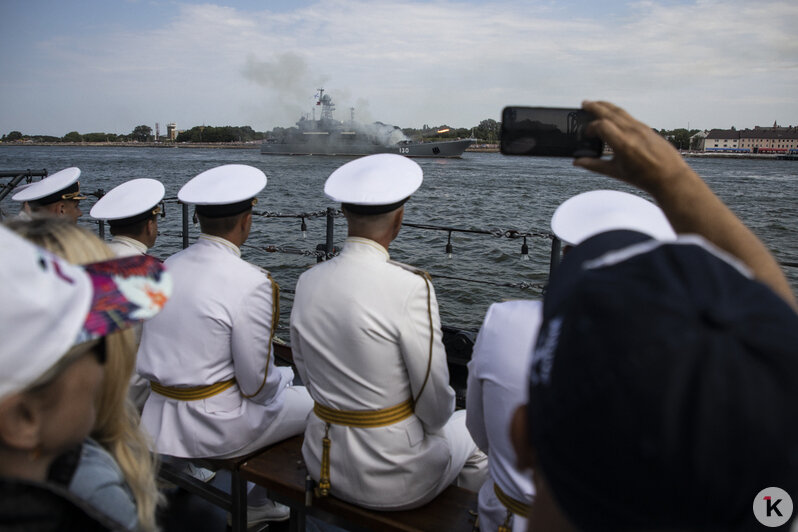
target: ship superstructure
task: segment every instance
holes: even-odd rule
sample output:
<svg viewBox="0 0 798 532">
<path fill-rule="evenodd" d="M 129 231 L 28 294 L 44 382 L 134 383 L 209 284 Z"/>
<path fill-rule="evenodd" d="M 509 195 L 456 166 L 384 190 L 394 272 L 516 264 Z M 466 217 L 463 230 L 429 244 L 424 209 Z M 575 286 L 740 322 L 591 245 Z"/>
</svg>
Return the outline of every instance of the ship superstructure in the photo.
<svg viewBox="0 0 798 532">
<path fill-rule="evenodd" d="M 411 157 L 459 157 L 473 143 L 473 139 L 433 142 L 415 142 L 408 139 L 398 127 L 377 122 L 370 124 L 362 124 L 354 121 L 354 110 L 351 109 L 350 120 L 344 123 L 332 117 L 335 106 L 330 95 L 324 93 L 324 89 L 318 89 L 316 107 L 320 107 L 320 118 L 315 120 L 315 106 L 312 118 L 303 117 L 280 138 L 268 139 L 261 145 L 261 153 L 273 155 L 332 155 L 353 156 L 368 155 L 378 153 L 394 153 Z"/>
</svg>

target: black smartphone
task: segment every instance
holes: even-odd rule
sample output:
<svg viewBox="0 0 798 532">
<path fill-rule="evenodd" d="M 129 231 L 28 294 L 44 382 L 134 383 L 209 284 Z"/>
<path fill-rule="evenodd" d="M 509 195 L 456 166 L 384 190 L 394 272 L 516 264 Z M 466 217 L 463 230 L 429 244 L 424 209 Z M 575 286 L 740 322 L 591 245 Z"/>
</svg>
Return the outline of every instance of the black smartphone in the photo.
<svg viewBox="0 0 798 532">
<path fill-rule="evenodd" d="M 582 157 L 601 157 L 603 150 L 603 142 L 600 138 L 585 135 L 585 127 L 595 117 L 580 108 L 525 107 L 507 106 L 502 113 L 500 148 L 501 153 L 507 155 Z"/>
</svg>

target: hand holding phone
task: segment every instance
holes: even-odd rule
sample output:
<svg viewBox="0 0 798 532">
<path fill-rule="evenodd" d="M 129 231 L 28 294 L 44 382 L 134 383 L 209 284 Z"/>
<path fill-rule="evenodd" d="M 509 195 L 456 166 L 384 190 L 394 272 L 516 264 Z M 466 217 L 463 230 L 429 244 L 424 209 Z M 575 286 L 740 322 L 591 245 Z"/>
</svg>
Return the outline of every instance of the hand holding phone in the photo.
<svg viewBox="0 0 798 532">
<path fill-rule="evenodd" d="M 600 138 L 586 135 L 585 130 L 588 123 L 594 119 L 593 115 L 581 109 L 574 108 L 518 107 L 505 107 L 502 114 L 500 150 L 502 154 L 509 155 L 583 157 L 601 157 L 603 150 L 603 142 Z"/>
</svg>

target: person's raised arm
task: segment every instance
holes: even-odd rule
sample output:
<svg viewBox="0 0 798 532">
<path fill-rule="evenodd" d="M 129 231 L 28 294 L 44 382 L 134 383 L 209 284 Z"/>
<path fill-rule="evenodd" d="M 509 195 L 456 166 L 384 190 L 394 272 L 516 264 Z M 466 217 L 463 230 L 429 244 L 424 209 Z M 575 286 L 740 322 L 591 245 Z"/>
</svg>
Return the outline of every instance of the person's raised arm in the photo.
<svg viewBox="0 0 798 532">
<path fill-rule="evenodd" d="M 588 127 L 588 133 L 600 136 L 614 151 L 613 159 L 577 158 L 573 165 L 622 180 L 651 194 L 662 209 L 676 232 L 699 234 L 717 246 L 738 258 L 750 268 L 757 279 L 766 284 L 798 311 L 798 304 L 788 282 L 776 260 L 764 245 L 731 211 L 690 167 L 679 153 L 667 140 L 620 108 L 607 102 L 583 102 L 583 108 L 597 117 Z"/>
</svg>

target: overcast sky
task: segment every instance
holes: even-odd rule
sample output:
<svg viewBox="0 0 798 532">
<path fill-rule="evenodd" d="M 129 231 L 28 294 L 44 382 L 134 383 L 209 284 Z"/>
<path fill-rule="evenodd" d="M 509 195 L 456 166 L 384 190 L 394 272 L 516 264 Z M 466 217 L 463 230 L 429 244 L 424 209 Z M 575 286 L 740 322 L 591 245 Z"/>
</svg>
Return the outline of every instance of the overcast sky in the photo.
<svg viewBox="0 0 798 532">
<path fill-rule="evenodd" d="M 260 131 L 293 124 L 301 114 L 310 112 L 317 87 L 325 87 L 337 105 L 336 118 L 348 119 L 351 106 L 360 122 L 379 121 L 403 127 L 438 126 L 472 127 L 487 118 L 498 119 L 505 105 L 579 106 L 583 99 L 609 99 L 655 128 L 743 128 L 758 125 L 798 125 L 798 2 L 794 0 L 495 1 L 247 0 L 200 3 L 168 0 L 1 0 L 0 5 L 0 135 L 13 131 L 61 136 L 70 131 L 128 133 L 139 123 L 154 127 L 175 121 L 180 130 L 199 125 L 249 125 Z"/>
</svg>

